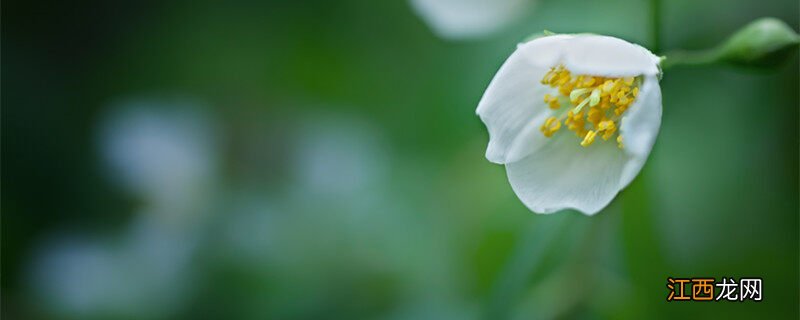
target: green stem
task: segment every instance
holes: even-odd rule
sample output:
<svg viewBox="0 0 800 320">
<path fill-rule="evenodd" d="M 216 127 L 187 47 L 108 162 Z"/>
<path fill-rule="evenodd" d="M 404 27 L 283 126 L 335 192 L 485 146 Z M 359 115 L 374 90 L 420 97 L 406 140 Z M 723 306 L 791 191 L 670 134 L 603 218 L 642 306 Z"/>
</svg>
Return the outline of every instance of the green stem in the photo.
<svg viewBox="0 0 800 320">
<path fill-rule="evenodd" d="M 661 306 L 657 303 L 664 300 L 663 289 L 668 273 L 665 260 L 659 239 L 659 233 L 656 227 L 657 223 L 654 218 L 654 208 L 651 204 L 651 186 L 648 182 L 650 175 L 647 168 L 644 169 L 625 191 L 622 207 L 622 230 L 625 260 L 630 280 L 634 283 L 635 297 L 634 305 L 644 307 L 647 313 L 652 312 L 656 315 Z"/>
<path fill-rule="evenodd" d="M 518 242 L 507 263 L 501 272 L 492 289 L 486 316 L 487 319 L 507 319 L 513 306 L 529 283 L 530 278 L 539 266 L 549 247 L 570 219 L 570 213 L 561 213 L 553 215 L 541 217 L 540 221 L 524 234 Z"/>
<path fill-rule="evenodd" d="M 683 65 L 684 66 L 697 66 L 713 64 L 719 59 L 719 50 L 715 49 L 708 49 L 710 50 L 694 51 L 682 51 L 684 50 L 674 51 L 666 54 L 666 58 L 661 65 L 663 69 L 669 69 L 675 66 Z"/>
<path fill-rule="evenodd" d="M 651 26 L 650 27 L 651 33 L 650 35 L 652 43 L 652 51 L 657 53 L 661 52 L 661 11 L 661 0 L 651 0 L 650 7 Z"/>
</svg>

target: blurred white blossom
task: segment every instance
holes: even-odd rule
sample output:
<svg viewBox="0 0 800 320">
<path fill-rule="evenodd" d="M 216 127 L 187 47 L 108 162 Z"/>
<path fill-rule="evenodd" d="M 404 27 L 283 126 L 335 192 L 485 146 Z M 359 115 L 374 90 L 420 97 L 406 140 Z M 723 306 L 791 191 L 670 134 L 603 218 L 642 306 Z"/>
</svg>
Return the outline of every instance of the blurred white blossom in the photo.
<svg viewBox="0 0 800 320">
<path fill-rule="evenodd" d="M 389 159 L 385 145 L 381 139 L 381 132 L 364 121 L 348 118 L 331 117 L 326 119 L 310 119 L 298 128 L 295 134 L 293 160 L 295 177 L 299 188 L 312 195 L 340 197 L 344 196 L 357 197 L 375 192 L 387 176 Z"/>
<path fill-rule="evenodd" d="M 532 4 L 533 0 L 411 0 L 411 5 L 417 13 L 439 37 L 450 39 L 463 39 L 483 37 L 499 31 L 520 19 Z"/>
<path fill-rule="evenodd" d="M 35 256 L 30 277 L 35 294 L 42 299 L 49 312 L 68 318 L 102 317 L 107 316 L 126 318 L 164 318 L 180 307 L 188 292 L 191 276 L 189 261 L 196 242 L 192 236 L 168 227 L 152 219 L 153 215 L 143 215 L 118 239 L 89 239 L 71 235 L 54 237 L 44 243 Z"/>
<path fill-rule="evenodd" d="M 116 106 L 101 122 L 99 141 L 101 152 L 110 169 L 110 173 L 121 186 L 145 200 L 148 205 L 166 208 L 172 213 L 180 213 L 200 200 L 214 177 L 216 164 L 216 133 L 209 119 L 195 103 L 183 101 L 139 100 L 132 100 Z"/>
</svg>

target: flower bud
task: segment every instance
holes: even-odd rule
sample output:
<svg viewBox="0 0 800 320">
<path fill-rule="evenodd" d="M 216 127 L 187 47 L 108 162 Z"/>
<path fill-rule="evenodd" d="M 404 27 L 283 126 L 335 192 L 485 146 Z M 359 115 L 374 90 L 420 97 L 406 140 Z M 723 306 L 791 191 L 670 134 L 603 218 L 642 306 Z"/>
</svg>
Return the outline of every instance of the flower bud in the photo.
<svg viewBox="0 0 800 320">
<path fill-rule="evenodd" d="M 794 53 L 800 42 L 800 36 L 792 29 L 782 21 L 775 18 L 761 18 L 750 23 L 731 36 L 727 41 L 718 48 L 716 57 L 718 61 L 740 66 L 753 67 L 772 67 L 782 63 Z"/>
</svg>

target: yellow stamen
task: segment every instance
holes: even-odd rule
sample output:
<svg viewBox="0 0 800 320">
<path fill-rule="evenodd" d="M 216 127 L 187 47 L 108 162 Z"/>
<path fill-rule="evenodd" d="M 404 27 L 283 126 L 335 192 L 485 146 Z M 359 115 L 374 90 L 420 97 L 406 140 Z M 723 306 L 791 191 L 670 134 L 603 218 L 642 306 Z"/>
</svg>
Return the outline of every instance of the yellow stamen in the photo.
<svg viewBox="0 0 800 320">
<path fill-rule="evenodd" d="M 586 134 L 583 140 L 580 144 L 581 146 L 586 147 L 590 146 L 594 141 L 597 133 L 595 131 L 589 130 Z"/>
<path fill-rule="evenodd" d="M 596 108 L 591 108 L 588 113 L 587 116 L 587 120 L 595 126 L 599 124 L 602 119 L 604 114 L 603 113 L 600 109 Z"/>
<path fill-rule="evenodd" d="M 624 114 L 638 97 L 642 81 L 642 77 L 623 77 L 615 78 L 590 75 L 574 75 L 561 64 L 550 69 L 541 80 L 541 83 L 554 89 L 553 93 L 544 95 L 544 102 L 553 110 L 559 110 L 563 101 L 573 106 L 561 111 L 554 111 L 554 116 L 547 119 L 540 129 L 546 137 L 550 137 L 560 129 L 562 120 L 567 128 L 583 140 L 579 143 L 585 147 L 591 145 L 599 134 L 605 142 L 617 134 L 618 147 L 623 148 L 621 136 L 618 135 L 619 122 Z"/>
<path fill-rule="evenodd" d="M 616 124 L 612 121 L 608 120 L 604 120 L 597 125 L 598 131 L 602 131 L 603 133 L 602 137 L 604 141 L 607 141 L 616 131 Z"/>
<path fill-rule="evenodd" d="M 545 122 L 540 128 L 543 134 L 547 137 L 551 137 L 554 133 L 560 129 L 561 125 L 560 121 L 557 118 L 553 117 L 549 117 Z"/>
</svg>

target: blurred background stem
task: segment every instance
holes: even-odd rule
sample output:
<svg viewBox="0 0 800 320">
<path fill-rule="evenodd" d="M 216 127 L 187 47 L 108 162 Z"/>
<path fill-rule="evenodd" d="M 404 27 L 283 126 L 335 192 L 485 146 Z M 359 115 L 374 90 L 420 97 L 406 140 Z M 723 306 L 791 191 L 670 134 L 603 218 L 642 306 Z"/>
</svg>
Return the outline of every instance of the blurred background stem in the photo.
<svg viewBox="0 0 800 320">
<path fill-rule="evenodd" d="M 654 303 L 658 301 L 663 292 L 664 283 L 668 274 L 663 274 L 664 268 L 664 260 L 654 219 L 653 208 L 650 204 L 651 192 L 648 180 L 650 176 L 645 168 L 629 187 L 625 191 L 622 207 L 622 233 L 625 256 L 625 263 L 629 273 L 630 281 L 634 286 L 637 299 L 644 299 L 636 302 L 652 311 Z"/>
<path fill-rule="evenodd" d="M 651 24 L 650 28 L 651 32 L 652 51 L 657 53 L 661 52 L 661 38 L 660 34 L 661 16 L 661 0 L 650 0 L 650 16 Z"/>
<path fill-rule="evenodd" d="M 523 291 L 528 286 L 530 278 L 540 265 L 551 244 L 572 218 L 571 214 L 562 213 L 546 216 L 542 216 L 537 223 L 525 230 L 516 245 L 509 259 L 497 278 L 490 294 L 488 307 L 485 319 L 507 319 L 511 313 L 511 310 Z"/>
<path fill-rule="evenodd" d="M 637 299 L 643 299 L 640 305 L 647 306 L 650 310 L 663 291 L 661 283 L 666 279 L 667 275 L 662 273 L 664 261 L 655 226 L 653 207 L 650 202 L 651 194 L 648 171 L 649 167 L 645 166 L 638 176 L 624 192 L 622 208 L 622 233 L 624 248 L 625 263 L 629 272 L 630 280 L 634 285 Z M 653 50 L 660 53 L 660 0 L 651 0 L 652 24 L 651 41 L 654 45 Z"/>
</svg>

